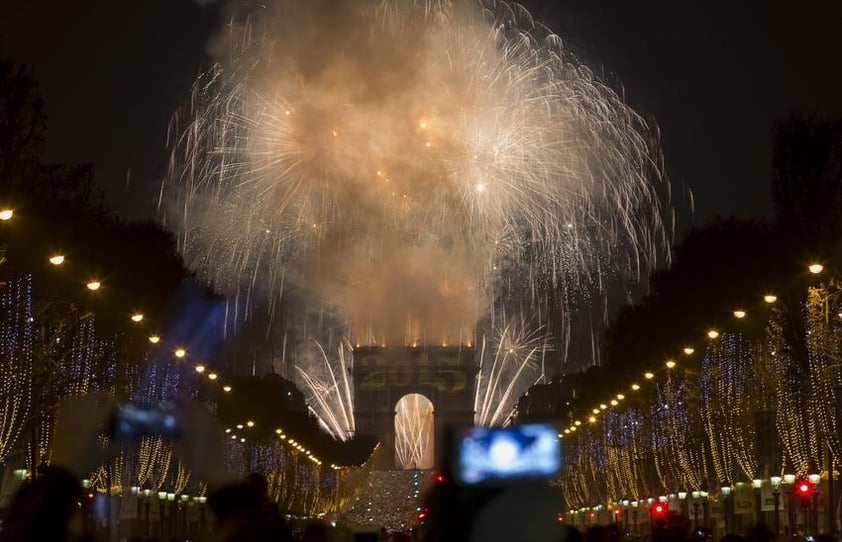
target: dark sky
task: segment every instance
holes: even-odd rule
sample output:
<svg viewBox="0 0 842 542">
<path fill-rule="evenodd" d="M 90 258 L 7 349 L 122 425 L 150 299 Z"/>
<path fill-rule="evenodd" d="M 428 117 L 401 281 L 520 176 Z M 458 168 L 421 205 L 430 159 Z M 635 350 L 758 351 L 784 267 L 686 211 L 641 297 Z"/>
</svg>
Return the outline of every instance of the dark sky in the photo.
<svg viewBox="0 0 842 542">
<path fill-rule="evenodd" d="M 838 30 L 842 15 L 842 1 L 716 0 L 704 2 L 664 0 L 526 0 L 524 5 L 558 34 L 592 69 L 624 87 L 628 102 L 660 127 L 667 167 L 680 205 L 690 189 L 695 196 L 694 225 L 704 224 L 716 215 L 768 216 L 771 212 L 768 184 L 772 125 L 791 113 L 842 115 L 842 39 Z M 74 0 L 6 0 L 0 11 L 0 53 L 32 66 L 48 108 L 48 152 L 51 160 L 94 162 L 99 183 L 108 188 L 109 203 L 130 220 L 152 215 L 154 195 L 166 164 L 165 137 L 170 114 L 187 99 L 192 80 L 207 63 L 205 45 L 220 23 L 216 7 L 202 7 L 189 0 Z"/>
</svg>

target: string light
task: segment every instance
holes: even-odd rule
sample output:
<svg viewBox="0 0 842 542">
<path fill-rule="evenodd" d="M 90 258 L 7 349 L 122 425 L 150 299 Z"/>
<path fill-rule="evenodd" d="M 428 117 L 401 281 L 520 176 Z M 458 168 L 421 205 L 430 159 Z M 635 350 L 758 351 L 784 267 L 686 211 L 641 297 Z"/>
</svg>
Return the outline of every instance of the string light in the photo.
<svg viewBox="0 0 842 542">
<path fill-rule="evenodd" d="M 593 502 L 616 502 L 620 495 L 640 495 L 649 487 L 670 487 L 672 494 L 683 488 L 703 487 L 709 476 L 728 481 L 755 477 L 759 467 L 754 423 L 771 423 L 755 417 L 758 412 L 776 412 L 777 416 L 766 429 L 777 433 L 792 478 L 813 473 L 822 462 L 821 449 L 828 444 L 835 457 L 842 452 L 842 443 L 836 429 L 840 421 L 834 408 L 828 408 L 828 397 L 833 403 L 842 386 L 842 317 L 842 290 L 836 282 L 832 281 L 819 287 L 811 287 L 802 306 L 807 338 L 807 371 L 792 358 L 792 348 L 786 344 L 782 316 L 772 311 L 763 340 L 750 338 L 734 332 L 709 330 L 710 341 L 702 358 L 699 372 L 664 372 L 664 379 L 655 383 L 656 395 L 647 424 L 615 423 L 636 409 L 608 410 L 601 424 L 567 428 L 561 433 L 565 438 L 565 467 L 559 482 L 566 496 L 581 512 L 595 509 Z M 634 467 L 645 457 L 652 457 L 658 480 L 649 479 Z M 635 449 L 632 437 L 636 434 L 643 434 L 641 448 Z M 698 403 L 689 409 L 694 394 L 689 389 L 699 389 Z M 762 300 L 768 305 L 778 300 L 768 293 Z M 734 311 L 737 318 L 745 317 L 746 310 Z M 655 372 L 646 372 L 644 378 L 655 379 Z M 695 352 L 691 347 L 684 347 L 686 355 Z M 631 384 L 633 391 L 641 388 L 636 384 Z M 701 452 L 710 449 L 710 457 Z"/>
<path fill-rule="evenodd" d="M 4 462 L 12 444 L 17 442 L 32 404 L 45 404 L 45 399 L 33 397 L 32 368 L 37 365 L 32 357 L 34 350 L 32 327 L 35 323 L 31 309 L 31 276 L 23 279 L 10 280 L 0 292 L 0 307 L 4 319 L 0 333 L 0 347 L 15 349 L 16 353 L 8 358 L 21 366 L 0 363 L 0 399 L 4 398 L 4 408 L 0 417 L 0 462 Z M 109 465 L 99 465 L 89 477 L 91 490 L 116 494 L 127 491 L 137 495 L 141 486 L 160 491 L 172 502 L 178 496 L 184 504 L 191 500 L 185 490 L 191 482 L 191 473 L 184 464 L 172 462 L 173 452 L 172 443 L 160 437 L 143 437 L 137 444 L 136 453 L 127 454 L 124 449 Z M 42 343 L 55 350 L 44 353 L 60 365 L 52 371 L 51 378 L 60 380 L 68 397 L 88 393 L 96 378 L 113 383 L 117 377 L 119 347 L 114 340 L 96 338 L 93 314 L 79 314 L 78 327 L 63 327 L 61 334 L 54 334 Z M 272 492 L 278 494 L 282 484 L 291 484 L 288 493 L 303 496 L 296 499 L 302 510 L 340 509 L 336 502 L 346 502 L 361 489 L 362 478 L 350 475 L 357 469 L 369 469 L 379 444 L 363 466 L 344 467 L 332 465 L 327 480 L 320 468 L 323 462 L 314 452 L 297 443 L 296 451 L 305 462 L 294 465 L 295 476 L 277 476 L 287 470 L 284 464 L 295 460 L 296 455 L 272 456 L 274 475 Z M 151 363 L 144 378 L 144 385 L 131 391 L 139 400 L 154 402 L 187 383 L 178 367 Z M 37 414 L 38 428 L 35 457 L 49 459 L 54 421 L 45 409 Z M 208 488 L 203 481 L 194 481 L 195 503 Z M 144 319 L 142 313 L 135 313 L 129 318 L 136 324 Z M 162 340 L 157 334 L 148 337 L 149 344 L 157 344 Z M 92 290 L 100 289 L 100 281 L 91 281 L 86 286 Z M 179 348 L 173 353 L 178 357 L 186 357 L 186 350 Z M 50 262 L 58 266 L 64 260 L 55 255 Z M 29 471 L 36 469 L 26 454 Z M 59 348 L 68 355 L 64 359 L 58 355 Z M 227 384 L 221 388 L 230 393 L 233 388 Z M 287 436 L 280 433 L 278 442 L 283 443 Z M 212 373 L 207 376 L 212 380 L 218 379 L 218 374 Z M 129 479 L 131 483 L 124 487 L 120 481 Z M 38 393 L 47 393 L 46 388 L 40 387 Z M 240 445 L 248 441 L 240 436 Z M 39 341 L 47 335 L 39 334 Z M 62 318 L 73 318 L 68 313 Z M 49 325 L 47 320 L 38 325 Z"/>
</svg>

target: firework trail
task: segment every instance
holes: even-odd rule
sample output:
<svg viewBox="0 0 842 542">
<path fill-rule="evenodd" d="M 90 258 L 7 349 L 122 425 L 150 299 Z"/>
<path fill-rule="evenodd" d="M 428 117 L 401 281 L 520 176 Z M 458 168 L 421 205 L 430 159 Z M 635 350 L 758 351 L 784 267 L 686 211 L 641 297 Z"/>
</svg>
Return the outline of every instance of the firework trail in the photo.
<svg viewBox="0 0 842 542">
<path fill-rule="evenodd" d="M 346 322 L 345 335 L 353 345 L 427 345 L 473 343 L 476 323 L 517 297 L 524 311 L 567 325 L 575 311 L 604 306 L 609 284 L 629 293 L 666 255 L 670 236 L 662 218 L 668 213 L 668 192 L 652 129 L 613 92 L 564 49 L 560 39 L 538 24 L 516 3 L 425 0 L 275 0 L 245 14 L 234 10 L 226 32 L 215 45 L 217 64 L 197 81 L 191 103 L 173 122 L 171 168 L 161 190 L 160 206 L 168 226 L 176 231 L 185 262 L 223 294 L 267 302 L 271 313 L 289 289 L 312 300 L 303 310 L 333 310 Z"/>
</svg>

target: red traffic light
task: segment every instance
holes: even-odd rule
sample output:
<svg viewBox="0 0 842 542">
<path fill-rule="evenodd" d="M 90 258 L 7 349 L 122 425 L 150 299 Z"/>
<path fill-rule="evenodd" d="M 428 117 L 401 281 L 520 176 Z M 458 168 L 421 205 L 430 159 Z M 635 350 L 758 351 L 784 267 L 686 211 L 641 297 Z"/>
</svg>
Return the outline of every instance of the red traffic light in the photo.
<svg viewBox="0 0 842 542">
<path fill-rule="evenodd" d="M 655 504 L 652 509 L 653 513 L 659 515 L 664 513 L 665 512 L 665 508 L 663 504 Z"/>
<path fill-rule="evenodd" d="M 801 480 L 795 484 L 795 488 L 800 494 L 805 495 L 811 493 L 811 485 L 807 481 Z"/>
</svg>

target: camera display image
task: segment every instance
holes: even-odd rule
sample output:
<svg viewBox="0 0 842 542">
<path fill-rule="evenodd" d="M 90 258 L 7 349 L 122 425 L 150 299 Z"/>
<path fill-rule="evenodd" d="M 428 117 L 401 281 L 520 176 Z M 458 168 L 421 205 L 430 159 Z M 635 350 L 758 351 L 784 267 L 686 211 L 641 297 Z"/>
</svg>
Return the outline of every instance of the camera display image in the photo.
<svg viewBox="0 0 842 542">
<path fill-rule="evenodd" d="M 455 471 L 460 482 L 467 485 L 489 485 L 546 478 L 557 473 L 560 467 L 560 442 L 555 428 L 548 424 L 527 424 L 502 428 L 475 427 L 462 430 L 457 443 L 457 465 Z"/>
<path fill-rule="evenodd" d="M 173 438 L 179 435 L 177 421 L 174 414 L 161 406 L 153 405 L 144 405 L 132 403 L 125 403 L 117 406 L 112 422 L 111 431 L 115 438 L 122 439 L 135 439 L 147 436 L 161 436 Z"/>
</svg>

